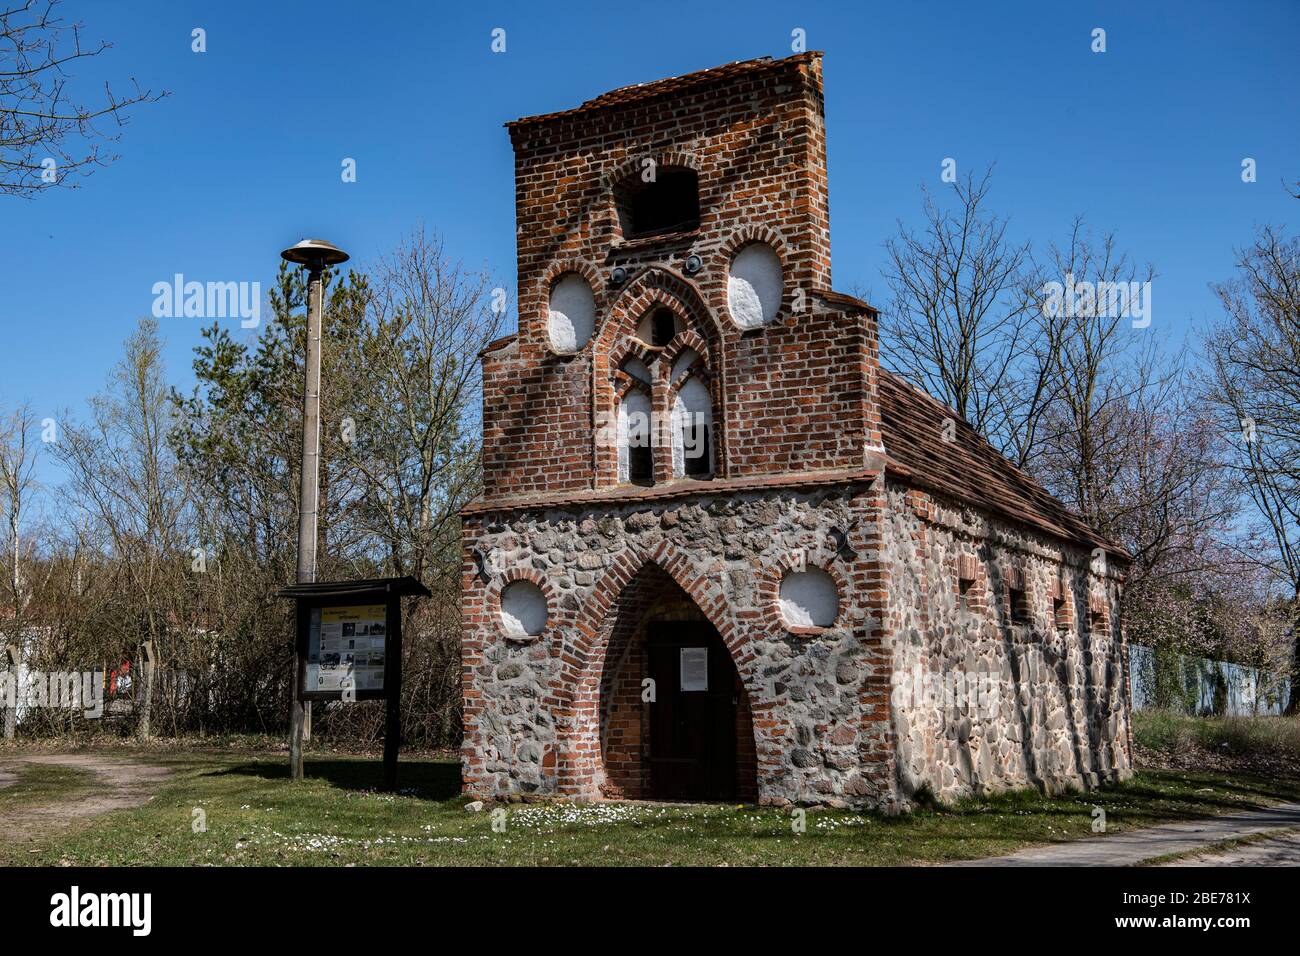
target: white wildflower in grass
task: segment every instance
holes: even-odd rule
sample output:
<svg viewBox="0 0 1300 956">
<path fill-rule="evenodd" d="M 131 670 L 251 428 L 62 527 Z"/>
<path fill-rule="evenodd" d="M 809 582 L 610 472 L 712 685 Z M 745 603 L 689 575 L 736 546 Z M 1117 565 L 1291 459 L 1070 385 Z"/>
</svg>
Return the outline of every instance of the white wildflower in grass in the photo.
<svg viewBox="0 0 1300 956">
<path fill-rule="evenodd" d="M 330 833 L 300 833 L 286 834 L 268 827 L 257 827 L 254 836 L 240 838 L 234 849 L 244 850 L 254 846 L 294 853 L 336 853 L 345 849 L 373 850 L 402 845 L 406 846 L 446 844 L 467 844 L 471 838 L 456 836 L 432 836 L 424 837 L 404 835 L 399 836 L 391 831 L 385 835 L 362 837 L 352 837 Z M 421 829 L 430 833 L 433 828 L 427 825 Z M 473 839 L 485 840 L 486 836 L 478 836 Z"/>
<path fill-rule="evenodd" d="M 820 816 L 814 824 L 815 829 L 831 831 L 844 827 L 853 827 L 862 826 L 870 823 L 869 818 L 862 816 Z"/>
</svg>

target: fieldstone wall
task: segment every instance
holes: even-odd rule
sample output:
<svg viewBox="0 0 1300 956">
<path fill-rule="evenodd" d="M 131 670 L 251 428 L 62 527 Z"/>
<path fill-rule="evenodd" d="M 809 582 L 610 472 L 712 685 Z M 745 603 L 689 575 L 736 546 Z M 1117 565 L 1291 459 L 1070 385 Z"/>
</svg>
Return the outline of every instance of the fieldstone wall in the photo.
<svg viewBox="0 0 1300 956">
<path fill-rule="evenodd" d="M 806 803 L 897 809 L 926 789 L 941 799 L 1031 785 L 1050 790 L 1093 786 L 1131 773 L 1126 651 L 1117 622 L 1120 574 L 1090 553 L 893 482 L 879 479 L 812 490 L 772 489 L 661 501 L 468 513 L 464 533 L 464 789 L 474 795 L 507 799 L 539 794 L 592 800 L 621 791 L 606 765 L 609 734 L 602 720 L 601 684 L 612 634 L 654 603 L 654 591 L 670 579 L 718 630 L 737 667 L 752 713 L 759 801 L 771 805 Z M 840 616 L 825 629 L 786 627 L 775 608 L 776 584 L 785 570 L 802 565 L 825 569 L 839 585 Z M 547 597 L 548 619 L 542 634 L 524 639 L 501 628 L 499 609 L 501 588 L 519 578 L 535 582 Z"/>
<path fill-rule="evenodd" d="M 771 490 L 712 497 L 703 495 L 659 503 L 466 514 L 464 532 L 464 789 L 484 797 L 548 794 L 598 800 L 607 776 L 601 751 L 600 686 L 606 649 L 619 617 L 621 595 L 632 589 L 642 570 L 653 565 L 668 574 L 716 627 L 732 655 L 752 708 L 759 802 L 892 806 L 896 798 L 888 710 L 890 664 L 880 631 L 878 493 L 858 483 L 808 491 Z M 777 572 L 795 561 L 829 569 L 841 586 L 840 615 L 832 626 L 812 633 L 790 634 L 764 602 Z M 547 596 L 549 616 L 544 632 L 531 641 L 509 638 L 497 619 L 500 589 L 521 576 L 538 583 Z"/>
<path fill-rule="evenodd" d="M 886 560 L 890 584 L 887 616 L 896 665 L 891 707 L 901 796 L 909 799 L 924 787 L 941 799 L 1031 785 L 1051 791 L 1124 778 L 1131 773 L 1127 671 L 1123 638 L 1111 624 L 1120 620 L 1118 575 L 1086 550 L 1065 548 L 1054 539 L 990 519 L 967 508 L 891 482 L 887 487 Z"/>
</svg>

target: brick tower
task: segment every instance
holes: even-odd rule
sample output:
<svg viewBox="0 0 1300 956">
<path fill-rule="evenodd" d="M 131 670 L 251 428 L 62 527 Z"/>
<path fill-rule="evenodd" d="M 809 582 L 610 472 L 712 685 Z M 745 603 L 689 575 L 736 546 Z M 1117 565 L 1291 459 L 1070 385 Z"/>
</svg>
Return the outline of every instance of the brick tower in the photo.
<svg viewBox="0 0 1300 956">
<path fill-rule="evenodd" d="M 1022 783 L 1108 780 L 1127 767 L 1127 711 L 1114 684 L 1089 698 L 1086 641 L 1103 669 L 1122 664 L 1122 636 L 1100 622 L 1117 596 L 1124 556 L 1005 462 L 947 409 L 879 369 L 874 309 L 831 290 L 821 56 L 752 60 L 607 93 L 576 108 L 507 123 L 516 157 L 519 331 L 483 351 L 483 494 L 463 511 L 464 790 L 482 796 L 644 797 L 899 806 L 922 784 L 941 794 Z M 1077 668 L 1042 715 L 1016 695 L 1053 675 L 1033 676 L 1031 658 L 1047 663 L 1021 610 L 1050 596 L 1057 617 L 1067 601 L 1089 605 L 1056 656 Z M 931 707 L 899 678 L 969 671 L 1006 684 L 1012 700 Z M 1044 740 L 1011 744 L 1037 728 Z"/>
</svg>

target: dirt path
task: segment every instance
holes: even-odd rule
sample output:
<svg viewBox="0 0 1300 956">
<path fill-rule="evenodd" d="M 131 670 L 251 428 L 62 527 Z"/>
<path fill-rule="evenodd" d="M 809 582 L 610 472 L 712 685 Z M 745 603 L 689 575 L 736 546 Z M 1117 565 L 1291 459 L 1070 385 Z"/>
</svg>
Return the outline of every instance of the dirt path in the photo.
<svg viewBox="0 0 1300 956">
<path fill-rule="evenodd" d="M 1192 852 L 1215 843 L 1247 837 L 1273 830 L 1291 830 L 1300 825 L 1300 804 L 1291 803 L 1188 822 L 1168 824 L 1106 836 L 1025 849 L 1005 856 L 964 862 L 958 865 L 991 866 L 1130 866 L 1162 856 Z M 1251 846 L 1244 846 L 1230 853 L 1244 853 Z"/>
<path fill-rule="evenodd" d="M 19 777 L 15 772 L 19 764 L 52 764 L 85 771 L 92 775 L 89 787 L 69 797 L 38 805 L 13 807 L 0 818 L 0 842 L 19 847 L 40 841 L 69 829 L 85 819 L 116 810 L 133 808 L 147 803 L 159 783 L 172 773 L 169 769 L 131 761 L 88 754 L 69 754 L 20 757 L 6 761 L 6 768 L 0 768 L 0 786 L 11 784 Z"/>
</svg>

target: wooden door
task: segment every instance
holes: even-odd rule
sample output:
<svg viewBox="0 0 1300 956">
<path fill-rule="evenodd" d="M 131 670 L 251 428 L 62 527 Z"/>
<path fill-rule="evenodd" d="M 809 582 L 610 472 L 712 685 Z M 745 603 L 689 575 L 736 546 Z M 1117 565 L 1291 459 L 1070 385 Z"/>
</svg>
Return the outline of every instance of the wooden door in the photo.
<svg viewBox="0 0 1300 956">
<path fill-rule="evenodd" d="M 650 704 L 649 736 L 650 794 L 659 799 L 732 801 L 736 795 L 736 719 L 740 688 L 738 676 L 730 655 L 714 628 L 706 623 L 676 622 L 653 625 L 647 641 L 649 675 L 655 682 L 655 701 Z"/>
</svg>

